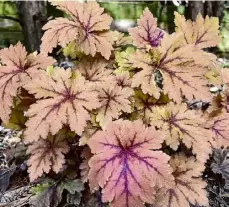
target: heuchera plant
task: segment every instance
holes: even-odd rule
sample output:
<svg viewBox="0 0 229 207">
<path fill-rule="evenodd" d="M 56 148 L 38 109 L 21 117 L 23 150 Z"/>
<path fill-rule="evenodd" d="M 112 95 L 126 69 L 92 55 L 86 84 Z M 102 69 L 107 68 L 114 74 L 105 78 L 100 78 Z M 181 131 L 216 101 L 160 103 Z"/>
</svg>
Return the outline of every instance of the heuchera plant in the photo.
<svg viewBox="0 0 229 207">
<path fill-rule="evenodd" d="M 81 171 L 81 181 L 88 182 L 92 193 L 101 190 L 103 203 L 109 202 L 111 207 L 141 207 L 147 204 L 157 207 L 188 207 L 190 203 L 194 205 L 207 206 L 208 200 L 205 188 L 206 184 L 201 178 L 207 160 L 214 149 L 229 146 L 229 93 L 227 87 L 229 83 L 229 74 L 227 69 L 222 69 L 213 54 L 206 52 L 207 48 L 216 46 L 220 42 L 218 18 L 197 16 L 196 21 L 186 20 L 182 15 L 175 13 L 175 33 L 169 34 L 157 27 L 157 20 L 146 7 L 135 28 L 129 28 L 129 36 L 110 30 L 112 19 L 96 2 L 83 3 L 63 2 L 50 2 L 55 6 L 67 14 L 70 18 L 58 18 L 51 20 L 43 27 L 45 31 L 39 53 L 27 54 L 21 42 L 14 46 L 0 50 L 0 97 L 0 117 L 6 126 L 16 126 L 23 130 L 23 142 L 27 145 L 28 163 L 28 171 L 31 182 L 50 176 L 54 172 L 68 174 L 66 157 L 72 147 L 81 152 L 81 165 L 74 168 Z M 74 58 L 75 67 L 67 69 L 52 67 L 56 60 L 48 56 L 58 45 L 64 48 L 64 52 Z M 189 108 L 189 103 L 195 99 L 210 103 L 206 110 L 194 110 Z M 13 116 L 24 116 L 23 124 L 15 123 Z M 209 90 L 213 86 L 223 89 L 214 94 Z M 68 141 L 74 137 L 78 140 L 76 145 Z"/>
</svg>

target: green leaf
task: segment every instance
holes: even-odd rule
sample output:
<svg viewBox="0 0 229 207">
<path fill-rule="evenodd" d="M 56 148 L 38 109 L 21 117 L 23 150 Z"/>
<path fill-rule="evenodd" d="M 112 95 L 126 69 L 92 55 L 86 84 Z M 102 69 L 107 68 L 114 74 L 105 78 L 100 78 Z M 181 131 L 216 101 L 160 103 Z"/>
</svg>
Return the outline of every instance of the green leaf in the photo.
<svg viewBox="0 0 229 207">
<path fill-rule="evenodd" d="M 76 41 L 74 41 L 70 42 L 63 50 L 63 53 L 65 57 L 72 57 L 70 58 L 75 59 L 76 57 L 80 57 L 78 58 L 82 57 L 83 53 L 81 52 L 79 48 L 75 42 Z"/>
<path fill-rule="evenodd" d="M 72 195 L 73 194 L 68 194 L 67 197 L 67 203 L 70 204 L 74 205 L 79 206 L 81 201 L 82 195 L 81 193 L 79 193 Z"/>
<path fill-rule="evenodd" d="M 132 68 L 128 60 L 128 57 L 135 52 L 135 48 L 133 47 L 126 47 L 128 48 L 124 51 L 120 52 L 116 52 L 115 55 L 115 60 L 117 64 L 117 68 L 115 72 L 117 73 L 125 71 L 130 71 Z"/>
<path fill-rule="evenodd" d="M 11 112 L 11 115 L 8 123 L 4 123 L 3 126 L 6 128 L 15 130 L 19 130 L 25 127 L 26 117 L 25 119 L 24 112 L 15 108 L 13 108 Z"/>
<path fill-rule="evenodd" d="M 67 190 L 69 193 L 74 194 L 76 192 L 80 193 L 80 192 L 84 190 L 84 184 L 78 179 L 74 180 L 68 180 L 63 182 L 63 188 Z"/>
<path fill-rule="evenodd" d="M 34 194 L 36 194 L 36 195 L 41 193 L 49 188 L 52 184 L 48 183 L 43 183 L 45 184 L 39 184 L 31 188 L 31 192 Z"/>
<path fill-rule="evenodd" d="M 47 74 L 50 76 L 53 74 L 54 66 L 48 66 L 46 70 L 47 70 Z"/>
<path fill-rule="evenodd" d="M 60 202 L 61 202 L 62 198 L 62 194 L 64 189 L 63 188 L 61 185 L 53 185 L 43 189 L 41 192 L 36 195 L 32 197 L 31 197 L 30 201 L 30 205 L 37 207 L 57 207 Z M 47 186 L 42 186 L 45 187 Z"/>
</svg>

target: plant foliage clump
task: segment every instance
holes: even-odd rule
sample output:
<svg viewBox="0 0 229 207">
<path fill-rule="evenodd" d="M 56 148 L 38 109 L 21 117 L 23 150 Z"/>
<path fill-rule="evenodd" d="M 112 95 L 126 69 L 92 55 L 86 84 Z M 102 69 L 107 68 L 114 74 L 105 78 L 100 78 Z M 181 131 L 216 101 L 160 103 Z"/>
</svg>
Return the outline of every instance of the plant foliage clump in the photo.
<svg viewBox="0 0 229 207">
<path fill-rule="evenodd" d="M 102 206 L 101 202 L 106 203 L 113 207 L 143 207 L 147 205 L 159 207 L 187 207 L 191 205 L 208 206 L 206 183 L 202 178 L 206 162 L 214 150 L 219 154 L 215 159 L 216 163 L 212 165 L 214 172 L 223 174 L 224 179 L 228 179 L 227 170 L 220 169 L 221 163 L 227 163 L 220 160 L 220 149 L 228 147 L 229 141 L 229 89 L 229 71 L 225 68 L 221 68 L 216 56 L 203 49 L 216 46 L 219 42 L 218 19 L 198 15 L 196 21 L 186 20 L 182 15 L 175 13 L 176 32 L 169 34 L 157 27 L 157 20 L 146 7 L 136 27 L 130 28 L 128 36 L 110 29 L 112 19 L 97 2 L 50 2 L 55 6 L 67 14 L 69 18 L 58 18 L 50 20 L 43 28 L 45 31 L 39 53 L 28 54 L 20 42 L 14 46 L 0 50 L 0 117 L 5 126 L 23 130 L 21 138 L 27 148 L 29 181 L 38 183 L 33 189 L 34 195 L 29 203 L 43 207 L 42 201 L 46 202 L 46 206 L 56 206 L 64 200 L 70 205 L 81 206 Z M 48 55 L 59 45 L 64 48 L 64 54 L 74 58 L 74 67 L 66 69 L 52 66 L 57 61 Z M 195 110 L 189 106 L 194 99 L 208 103 L 208 107 L 203 110 Z M 222 89 L 215 93 L 210 92 L 211 85 Z M 98 200 L 93 193 L 100 195 Z"/>
</svg>

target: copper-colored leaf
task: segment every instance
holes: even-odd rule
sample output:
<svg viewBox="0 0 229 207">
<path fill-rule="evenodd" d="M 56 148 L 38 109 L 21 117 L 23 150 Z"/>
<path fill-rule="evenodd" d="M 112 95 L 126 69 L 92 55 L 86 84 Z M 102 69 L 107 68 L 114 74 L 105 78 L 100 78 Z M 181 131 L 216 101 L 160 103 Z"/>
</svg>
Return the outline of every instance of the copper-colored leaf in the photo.
<svg viewBox="0 0 229 207">
<path fill-rule="evenodd" d="M 53 1 L 52 4 L 61 10 L 67 13 L 73 20 L 69 20 L 65 18 L 58 18 L 50 21 L 42 28 L 47 31 L 45 31 L 44 35 L 42 38 L 41 51 L 48 53 L 52 51 L 55 46 L 59 45 L 64 46 L 71 41 L 75 40 L 80 49 L 87 55 L 89 54 L 93 56 L 98 52 L 107 59 L 110 57 L 112 48 L 113 39 L 111 33 L 107 31 L 110 27 L 111 22 L 112 18 L 106 14 L 103 13 L 104 9 L 100 7 L 97 2 L 92 2 L 82 3 L 70 1 Z"/>
<path fill-rule="evenodd" d="M 25 142 L 30 142 L 38 140 L 40 137 L 45 139 L 47 136 L 49 131 L 54 135 L 65 124 L 69 125 L 71 130 L 76 132 L 80 136 L 86 125 L 86 121 L 90 119 L 90 116 L 88 111 L 96 108 L 100 106 L 96 92 L 92 90 L 88 83 L 83 77 L 79 75 L 75 78 L 72 77 L 72 73 L 70 68 L 66 70 L 59 68 L 55 68 L 52 76 L 47 75 L 46 72 L 41 72 L 36 76 L 31 83 L 26 85 L 26 89 L 31 93 L 35 94 L 36 99 L 41 99 L 31 106 L 27 113 L 27 116 L 30 117 L 26 124 L 27 128 L 25 131 Z"/>
<path fill-rule="evenodd" d="M 214 47 L 215 46 L 220 42 L 219 31 L 219 22 L 218 18 L 206 16 L 204 20 L 201 14 L 198 14 L 195 23 L 190 20 L 186 20 L 184 16 L 179 14 L 180 13 L 175 12 L 175 19 L 176 31 L 182 33 L 182 37 L 184 41 L 185 44 L 193 44 L 197 47 L 201 49 L 202 48 Z"/>
<path fill-rule="evenodd" d="M 97 111 L 96 121 L 99 122 L 101 127 L 104 128 L 114 119 L 117 119 L 121 113 L 122 112 L 130 113 L 131 111 L 130 100 L 129 100 L 131 95 L 133 94 L 133 90 L 131 88 L 125 87 L 127 88 L 121 88 L 123 87 L 117 85 L 117 83 L 113 82 L 107 82 L 103 84 L 99 90 L 99 100 L 101 104 L 101 106 Z"/>
<path fill-rule="evenodd" d="M 225 109 L 225 105 L 224 98 L 222 95 L 223 94 L 218 94 L 215 96 L 213 96 L 213 98 L 208 108 L 207 107 L 207 111 L 210 117 L 220 114 L 222 111 L 226 111 L 223 109 Z"/>
<path fill-rule="evenodd" d="M 171 159 L 170 164 L 174 170 L 173 175 L 175 178 L 175 185 L 171 185 L 170 188 L 165 189 L 165 188 L 160 189 L 157 195 L 157 199 L 154 207 L 190 207 L 190 203 L 193 205 L 204 206 L 208 206 L 208 202 L 207 193 L 205 189 L 207 184 L 201 178 L 202 172 L 204 168 L 203 164 L 196 161 L 194 157 L 187 158 L 182 154 L 180 154 L 175 156 Z"/>
<path fill-rule="evenodd" d="M 142 16 L 141 17 L 138 21 L 138 26 L 134 28 L 131 28 L 128 30 L 135 43 L 137 47 L 142 48 L 150 49 L 152 47 L 156 47 L 159 45 L 160 41 L 163 36 L 163 31 L 158 28 L 157 27 L 157 19 L 153 17 L 153 16 L 148 8 L 146 8 L 143 12 Z"/>
<path fill-rule="evenodd" d="M 13 99 L 17 94 L 19 88 L 24 86 L 27 82 L 31 81 L 31 77 L 37 72 L 37 69 L 44 68 L 52 64 L 56 61 L 50 57 L 41 54 L 35 55 L 37 54 L 32 54 L 28 55 L 23 45 L 20 42 L 16 44 L 18 45 L 12 46 L 12 44 L 9 48 L 5 48 L 0 51 L 0 61 L 3 65 L 0 65 L 0 95 L 1 99 L 0 108 L 0 116 L 4 123 L 9 120 L 9 115 L 11 111 L 10 107 L 11 108 L 13 104 Z"/>
<path fill-rule="evenodd" d="M 98 131 L 89 141 L 89 146 L 94 155 L 89 162 L 90 169 L 89 174 L 89 183 L 92 190 L 96 190 L 100 187 L 103 188 L 102 193 L 102 198 L 104 202 L 110 202 L 112 207 L 144 207 L 144 202 L 153 203 L 155 198 L 154 193 L 154 186 L 162 187 L 167 182 L 172 182 L 171 170 L 168 164 L 169 156 L 159 150 L 164 139 L 164 135 L 153 127 L 145 127 L 141 120 L 137 120 L 133 122 L 126 120 L 119 120 L 110 124 L 106 131 Z"/>
<path fill-rule="evenodd" d="M 166 133 L 166 142 L 172 149 L 177 150 L 177 149 L 181 142 L 188 148 L 193 150 L 192 151 L 196 156 L 199 161 L 204 162 L 208 159 L 208 157 L 211 152 L 211 147 L 210 142 L 212 138 L 212 134 L 210 130 L 205 129 L 206 125 L 206 121 L 200 114 L 193 110 L 188 110 L 186 104 L 177 105 L 170 103 L 163 107 L 157 107 L 153 108 L 151 116 L 151 124 L 158 127 Z"/>
<path fill-rule="evenodd" d="M 185 96 L 188 100 L 192 100 L 194 98 L 206 101 L 211 101 L 211 95 L 209 90 L 206 86 L 208 82 L 204 77 L 204 75 L 207 71 L 209 66 L 212 62 L 216 60 L 216 56 L 209 54 L 198 49 L 191 45 L 181 46 L 181 38 L 180 34 L 175 34 L 169 35 L 165 34 L 161 42 L 161 46 L 158 48 L 159 56 L 156 60 L 148 54 L 142 52 L 138 52 L 131 57 L 130 60 L 133 64 L 134 67 L 140 68 L 144 69 L 134 75 L 133 80 L 133 86 L 135 87 L 141 84 L 141 87 L 144 93 L 148 93 L 157 97 L 159 96 L 159 90 L 155 82 L 155 73 L 159 71 L 163 78 L 163 91 L 168 94 L 170 98 L 179 103 L 182 101 L 182 96 Z"/>
<path fill-rule="evenodd" d="M 58 140 L 58 137 L 54 137 L 50 136 L 49 139 L 43 140 L 45 139 L 41 139 L 35 142 L 31 145 L 28 147 L 27 154 L 30 154 L 30 157 L 27 163 L 29 167 L 28 171 L 29 173 L 30 180 L 31 182 L 35 180 L 39 177 L 44 173 L 49 173 L 51 169 L 52 170 L 57 173 L 60 171 L 65 161 L 64 156 L 69 150 L 67 143 L 64 141 Z"/>
</svg>

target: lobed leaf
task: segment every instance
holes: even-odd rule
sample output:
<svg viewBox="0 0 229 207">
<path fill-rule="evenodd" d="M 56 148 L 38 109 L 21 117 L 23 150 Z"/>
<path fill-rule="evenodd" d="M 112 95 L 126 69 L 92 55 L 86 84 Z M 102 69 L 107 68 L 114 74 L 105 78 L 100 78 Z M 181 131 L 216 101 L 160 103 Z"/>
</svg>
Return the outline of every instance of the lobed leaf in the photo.
<svg viewBox="0 0 229 207">
<path fill-rule="evenodd" d="M 11 47 L 0 50 L 0 60 L 2 64 L 0 67 L 0 95 L 1 99 L 0 108 L 0 118 L 5 122 L 9 122 L 9 116 L 11 112 L 11 108 L 13 105 L 13 98 L 18 94 L 18 89 L 22 87 L 31 80 L 31 77 L 35 75 L 38 69 L 45 68 L 49 65 L 53 64 L 55 62 L 53 58 L 41 54 L 35 55 L 37 54 L 32 54 L 28 55 L 25 49 L 22 44 L 19 42 L 14 46 L 11 45 Z"/>
<path fill-rule="evenodd" d="M 115 59 L 117 66 L 116 65 L 117 69 L 115 70 L 116 74 L 118 72 L 122 72 L 129 71 L 133 68 L 131 68 L 131 64 L 129 60 L 130 55 L 133 54 L 134 54 L 135 50 L 133 47 L 127 47 L 126 50 L 122 51 L 117 51 L 115 54 Z"/>
<path fill-rule="evenodd" d="M 87 127 L 86 126 L 79 140 L 79 146 L 81 146 L 86 145 L 91 136 L 96 133 L 99 129 L 99 127 L 96 127 L 91 124 L 88 124 Z"/>
<path fill-rule="evenodd" d="M 155 73 L 156 69 L 150 66 L 152 62 L 151 57 L 149 54 L 139 51 L 137 51 L 134 55 L 130 57 L 130 60 L 135 68 L 144 68 L 141 71 L 136 73 L 133 77 L 132 83 L 132 87 L 137 87 L 141 86 L 141 88 L 144 94 L 148 94 L 154 96 L 155 98 L 159 98 L 161 89 L 156 85 L 155 78 Z"/>
<path fill-rule="evenodd" d="M 89 161 L 92 156 L 92 155 L 91 151 L 89 147 L 88 147 L 84 148 L 84 149 L 81 154 L 81 157 L 83 160 L 79 168 L 80 168 L 81 172 L 80 175 L 81 173 L 81 181 L 84 183 L 88 181 L 88 176 L 90 168 L 89 165 Z"/>
<path fill-rule="evenodd" d="M 66 190 L 70 193 L 67 193 L 67 200 L 80 204 L 81 199 L 82 195 L 81 193 L 84 189 L 84 185 L 77 179 L 73 180 L 63 179 L 58 181 L 54 182 L 54 180 L 51 182 L 38 185 L 37 186 L 32 188 L 33 191 L 35 191 L 36 195 L 32 196 L 30 200 L 30 205 L 38 207 L 56 207 L 62 204 L 63 198 L 62 193 L 63 195 L 64 190 Z"/>
<path fill-rule="evenodd" d="M 142 93 L 142 91 L 140 90 L 135 90 L 135 93 L 133 101 L 133 105 L 134 109 L 132 115 L 137 116 L 137 117 L 142 119 L 145 124 L 150 124 L 150 119 L 152 111 L 154 107 L 164 105 L 168 103 L 170 101 L 167 96 L 162 93 L 160 95 L 159 99 L 157 99 L 147 94 Z"/>
<path fill-rule="evenodd" d="M 212 130 L 214 137 L 213 147 L 218 149 L 222 147 L 222 146 L 227 147 L 229 144 L 229 114 L 227 113 L 222 113 L 222 114 L 218 116 L 213 118 L 212 123 L 210 129 L 211 130 Z"/>
<path fill-rule="evenodd" d="M 227 89 L 223 92 L 222 97 L 222 103 L 225 110 L 225 112 L 229 113 L 229 90 Z"/>
<path fill-rule="evenodd" d="M 112 207 L 143 207 L 145 202 L 150 203 L 154 203 L 155 195 L 154 187 L 157 186 L 161 187 L 165 185 L 166 182 L 172 182 L 171 170 L 168 164 L 169 156 L 160 151 L 161 145 L 164 140 L 164 135 L 153 127 L 145 127 L 141 120 L 137 120 L 133 122 L 126 120 L 119 120 L 111 123 L 105 131 L 99 131 L 89 140 L 88 144 L 91 150 L 94 155 L 89 162 L 90 169 L 89 174 L 89 183 L 92 190 L 96 190 L 100 186 L 102 189 L 102 196 L 103 202 L 110 202 Z"/>
<path fill-rule="evenodd" d="M 221 80 L 222 80 L 221 84 L 225 84 L 227 88 L 229 85 L 229 68 L 221 68 L 220 73 L 221 71 Z"/>
<path fill-rule="evenodd" d="M 28 169 L 30 180 L 31 182 L 35 180 L 39 177 L 44 173 L 49 173 L 51 169 L 52 170 L 56 173 L 58 173 L 61 169 L 65 161 L 64 156 L 69 150 L 68 146 L 66 142 L 58 139 L 58 137 L 52 137 L 46 140 L 42 139 L 41 139 L 35 142 L 29 146 L 27 150 L 27 154 L 30 154 L 30 158 L 29 158 L 27 163 L 29 167 Z"/>
<path fill-rule="evenodd" d="M 63 48 L 68 43 L 75 40 L 80 49 L 87 55 L 95 56 L 96 52 L 98 52 L 107 59 L 109 59 L 112 50 L 112 46 L 113 42 L 112 34 L 106 30 L 110 29 L 112 18 L 106 14 L 103 13 L 104 9 L 100 7 L 98 3 L 96 2 L 78 3 L 80 2 L 67 2 L 53 1 L 51 5 L 57 6 L 57 8 L 67 13 L 73 20 L 69 20 L 65 18 L 57 18 L 48 22 L 43 28 L 43 30 L 46 30 L 42 38 L 41 51 L 46 52 L 44 53 L 52 52 L 53 48 L 60 44 Z"/>
<path fill-rule="evenodd" d="M 68 43 L 66 47 L 63 48 L 63 54 L 65 57 L 69 57 L 74 60 L 75 59 L 79 58 L 79 59 L 84 56 L 84 54 L 80 49 L 76 43 L 75 41 L 72 41 Z"/>
<path fill-rule="evenodd" d="M 208 82 L 204 76 L 207 71 L 209 66 L 212 62 L 216 60 L 216 56 L 209 54 L 198 49 L 191 45 L 183 46 L 181 44 L 181 38 L 180 34 L 175 34 L 169 35 L 165 34 L 161 42 L 161 45 L 155 53 L 160 55 L 156 59 L 151 57 L 150 53 L 145 53 L 139 51 L 130 58 L 130 60 L 135 68 L 141 68 L 142 70 L 133 76 L 133 82 L 132 86 L 137 88 L 140 84 L 144 93 L 148 93 L 158 99 L 160 90 L 158 87 L 155 80 L 155 73 L 159 71 L 161 73 L 163 80 L 163 91 L 172 99 L 176 102 L 180 103 L 182 100 L 182 96 L 186 96 L 186 99 L 191 100 L 195 97 L 196 99 L 200 99 L 206 101 L 211 101 L 212 98 L 209 90 L 207 87 Z"/>
<path fill-rule="evenodd" d="M 126 45 L 131 45 L 132 43 L 132 38 L 131 40 L 130 36 L 125 36 L 125 34 L 117 31 L 113 31 L 114 45 L 113 44 L 114 48 L 119 48 Z"/>
<path fill-rule="evenodd" d="M 82 182 L 80 180 L 76 179 L 74 180 L 65 180 L 62 184 L 63 188 L 65 189 L 71 194 L 79 193 L 84 190 L 84 186 Z"/>
<path fill-rule="evenodd" d="M 112 81 L 113 77 L 112 73 L 113 71 L 107 68 L 106 68 L 108 64 L 107 62 L 101 59 L 93 59 L 95 60 L 89 59 L 87 56 L 87 58 L 83 60 L 78 64 L 76 69 L 81 73 L 81 75 L 85 77 L 85 79 L 89 81 L 94 84 L 98 85 L 102 84 L 107 81 Z"/>
<path fill-rule="evenodd" d="M 127 88 L 121 88 L 123 87 L 117 85 L 117 83 L 113 82 L 106 82 L 98 89 L 99 93 L 98 97 L 101 104 L 101 106 L 97 111 L 96 121 L 99 122 L 100 126 L 104 129 L 113 119 L 117 119 L 121 113 L 122 112 L 130 113 L 131 111 L 130 100 L 129 100 L 131 95 L 133 94 L 133 90 L 131 88 L 125 87 Z"/>
<path fill-rule="evenodd" d="M 115 75 L 115 80 L 117 83 L 117 85 L 122 87 L 123 88 L 131 88 L 132 79 L 131 81 L 130 76 L 130 75 L 128 71 L 125 71 L 117 73 Z"/>
<path fill-rule="evenodd" d="M 224 188 L 227 189 L 229 188 L 229 162 L 228 158 L 229 150 L 226 148 L 222 149 L 221 148 L 217 149 L 214 149 L 213 158 L 213 162 L 212 160 L 211 167 L 212 171 L 216 174 L 221 174 L 224 180 L 225 180 L 225 184 Z"/>
<path fill-rule="evenodd" d="M 76 132 L 79 135 L 81 135 L 87 123 L 86 122 L 90 119 L 90 115 L 88 111 L 96 108 L 100 106 L 97 92 L 91 88 L 89 83 L 80 75 L 76 78 L 72 78 L 73 74 L 70 69 L 64 70 L 60 68 L 55 68 L 53 72 L 52 76 L 47 75 L 46 72 L 41 72 L 36 76 L 31 83 L 26 85 L 26 89 L 31 93 L 35 94 L 35 96 L 38 100 L 34 105 L 33 103 L 27 113 L 29 119 L 26 123 L 27 128 L 24 133 L 26 143 L 35 141 L 39 139 L 40 137 L 44 139 L 48 136 L 49 131 L 54 135 L 65 125 L 69 125 L 71 130 Z"/>
<path fill-rule="evenodd" d="M 206 16 L 205 20 L 200 13 L 197 16 L 196 21 L 192 22 L 191 20 L 186 20 L 184 16 L 179 14 L 180 13 L 175 12 L 175 20 L 176 32 L 178 32 L 182 33 L 182 39 L 184 40 L 184 44 L 193 44 L 200 49 L 204 48 L 213 47 L 217 45 L 220 41 L 219 32 L 219 22 L 218 18 Z"/>
<path fill-rule="evenodd" d="M 155 206 L 160 207 L 190 207 L 190 204 L 194 205 L 203 206 L 208 206 L 208 202 L 207 193 L 204 188 L 207 186 L 206 182 L 202 181 L 201 176 L 204 169 L 203 164 L 196 161 L 194 157 L 187 158 L 182 154 L 175 155 L 170 161 L 170 164 L 174 170 L 173 175 L 175 179 L 175 184 L 170 186 L 170 188 L 164 188 L 160 189 L 157 195 L 157 199 L 155 205 Z"/>
<path fill-rule="evenodd" d="M 151 118 L 151 124 L 157 127 L 161 130 L 165 132 L 166 136 L 166 144 L 170 146 L 172 149 L 177 150 L 178 147 L 182 142 L 187 148 L 192 149 L 193 154 L 195 154 L 198 160 L 202 162 L 206 162 L 211 151 L 211 146 L 209 142 L 212 140 L 212 135 L 211 131 L 206 129 L 207 125 L 206 120 L 199 114 L 195 111 L 191 110 L 188 110 L 186 104 L 175 105 L 174 103 L 170 103 L 163 107 L 156 107 L 152 109 Z"/>
<path fill-rule="evenodd" d="M 142 16 L 141 17 L 138 21 L 138 26 L 134 28 L 131 28 L 128 30 L 130 34 L 133 39 L 136 46 L 140 48 L 142 48 L 149 49 L 153 47 L 157 47 L 159 45 L 160 41 L 164 34 L 161 29 L 157 28 L 157 19 L 153 17 L 153 16 L 148 8 L 146 8 L 143 12 Z"/>
<path fill-rule="evenodd" d="M 42 29 L 45 30 L 46 30 L 41 40 L 42 40 L 41 49 L 42 52 L 51 53 L 53 49 L 54 48 L 58 45 L 60 45 L 64 48 L 67 44 L 68 43 L 76 39 L 76 35 L 78 34 L 78 31 L 77 27 L 79 26 L 76 22 L 68 20 L 69 19 L 59 17 L 53 20 L 51 20 L 46 24 L 44 25 Z"/>
</svg>

